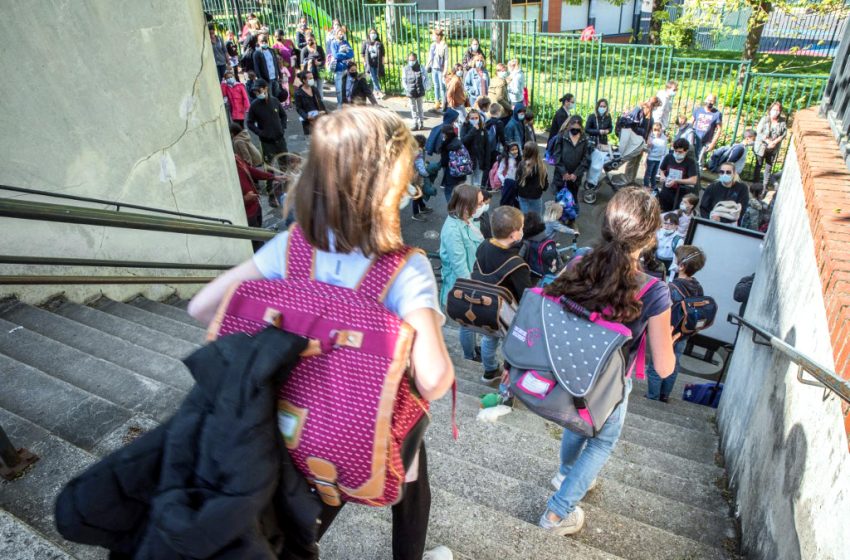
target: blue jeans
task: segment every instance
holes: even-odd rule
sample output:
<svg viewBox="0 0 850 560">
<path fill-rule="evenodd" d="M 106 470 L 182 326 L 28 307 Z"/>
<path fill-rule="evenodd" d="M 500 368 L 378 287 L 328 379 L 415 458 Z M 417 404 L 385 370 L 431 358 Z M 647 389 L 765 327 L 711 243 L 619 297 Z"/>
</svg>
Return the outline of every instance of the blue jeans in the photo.
<svg viewBox="0 0 850 560">
<path fill-rule="evenodd" d="M 536 199 L 529 199 L 521 197 L 518 197 L 519 204 L 521 212 L 525 214 L 532 211 L 537 213 L 543 219 L 543 202 L 542 198 Z"/>
<path fill-rule="evenodd" d="M 481 349 L 482 363 L 485 372 L 492 371 L 499 369 L 498 351 L 501 338 L 487 335 L 483 335 L 481 341 Z"/>
<path fill-rule="evenodd" d="M 372 82 L 372 85 L 375 91 L 379 92 L 383 91 L 381 89 L 379 78 L 378 68 L 374 67 L 370 67 L 369 70 Z"/>
<path fill-rule="evenodd" d="M 676 362 L 673 373 L 669 376 L 662 379 L 650 363 L 647 367 L 647 380 L 648 386 L 646 398 L 653 400 L 659 400 L 660 396 L 669 397 L 676 382 L 679 359 L 684 351 L 686 344 L 685 340 L 680 339 L 674 345 L 674 351 Z"/>
<path fill-rule="evenodd" d="M 465 359 L 472 360 L 475 354 L 476 340 L 475 332 L 464 327 L 460 327 L 459 338 Z"/>
<path fill-rule="evenodd" d="M 435 97 L 435 101 L 440 103 L 445 102 L 446 93 L 446 89 L 445 84 L 443 78 L 443 71 L 435 69 L 432 69 L 432 78 Z"/>
<path fill-rule="evenodd" d="M 657 177 L 660 166 L 661 160 L 647 160 L 645 172 L 643 182 L 644 187 L 650 187 L 655 188 L 656 184 Z"/>
<path fill-rule="evenodd" d="M 584 496 L 591 484 L 607 461 L 619 438 L 624 422 L 627 410 L 628 396 L 631 391 L 632 382 L 630 377 L 626 382 L 626 398 L 611 414 L 596 437 L 587 438 L 567 429 L 563 432 L 560 455 L 561 465 L 559 471 L 565 478 L 560 488 L 548 501 L 548 509 L 560 517 L 565 518 L 571 513 Z"/>
<path fill-rule="evenodd" d="M 344 76 L 346 71 L 345 70 L 341 71 L 336 71 L 334 75 L 334 80 L 336 92 L 337 104 L 337 110 L 342 108 L 343 93 L 342 88 L 342 80 Z"/>
</svg>

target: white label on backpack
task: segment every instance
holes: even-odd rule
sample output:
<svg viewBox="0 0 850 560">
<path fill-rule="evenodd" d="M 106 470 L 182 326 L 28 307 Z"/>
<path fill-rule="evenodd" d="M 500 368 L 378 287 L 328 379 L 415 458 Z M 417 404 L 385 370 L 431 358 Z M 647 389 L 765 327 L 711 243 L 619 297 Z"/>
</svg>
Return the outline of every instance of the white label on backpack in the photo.
<svg viewBox="0 0 850 560">
<path fill-rule="evenodd" d="M 537 376 L 535 370 L 530 370 L 523 375 L 519 380 L 517 386 L 526 393 L 541 399 L 545 398 L 550 391 L 554 387 L 555 383 Z"/>
<path fill-rule="evenodd" d="M 527 332 L 515 325 L 512 331 L 512 336 L 513 336 L 522 342 L 525 343 L 527 339 Z"/>
<path fill-rule="evenodd" d="M 298 428 L 299 418 L 293 414 L 281 410 L 278 415 L 278 419 L 279 429 L 285 439 L 291 439 L 295 434 Z"/>
</svg>

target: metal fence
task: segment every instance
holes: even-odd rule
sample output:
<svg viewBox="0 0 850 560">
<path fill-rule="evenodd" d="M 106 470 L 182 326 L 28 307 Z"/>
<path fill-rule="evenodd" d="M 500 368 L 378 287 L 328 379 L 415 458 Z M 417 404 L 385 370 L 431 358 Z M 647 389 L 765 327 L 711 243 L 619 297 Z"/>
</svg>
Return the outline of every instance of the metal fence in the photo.
<svg viewBox="0 0 850 560">
<path fill-rule="evenodd" d="M 355 51 L 355 60 L 362 64 L 361 46 L 370 29 L 375 29 L 383 40 L 386 50 L 386 73 L 382 80 L 382 89 L 389 93 L 401 93 L 401 72 L 409 53 L 414 52 L 423 62 L 427 57 L 433 29 L 442 29 L 449 48 L 449 64 L 460 63 L 473 38 L 478 40 L 489 71 L 493 75 L 497 63 L 517 59 L 525 74 L 531 104 L 539 127 L 546 126 L 558 108 L 561 96 L 569 91 L 577 97 L 576 114 L 587 115 L 594 111 L 597 99 L 607 98 L 612 114 L 618 115 L 654 95 L 671 79 L 678 81 L 679 87 L 672 113 L 690 116 L 710 92 L 716 94 L 723 114 L 723 132 L 719 144 L 734 142 L 742 137 L 744 130 L 755 126 L 773 101 L 781 100 L 787 114 L 819 103 L 828 77 L 813 75 L 763 74 L 752 71 L 748 61 L 677 57 L 671 47 L 644 45 L 605 43 L 599 34 L 594 40 L 582 41 L 577 34 L 540 33 L 535 20 L 494 20 L 476 19 L 472 10 L 431 11 L 418 9 L 415 3 L 373 4 L 342 0 L 204 0 L 204 7 L 223 28 L 241 32 L 235 13 L 237 5 L 243 19 L 253 12 L 269 29 L 282 28 L 291 36 L 300 16 L 305 15 L 319 42 L 323 44 L 334 17 L 348 27 L 348 38 Z"/>
</svg>

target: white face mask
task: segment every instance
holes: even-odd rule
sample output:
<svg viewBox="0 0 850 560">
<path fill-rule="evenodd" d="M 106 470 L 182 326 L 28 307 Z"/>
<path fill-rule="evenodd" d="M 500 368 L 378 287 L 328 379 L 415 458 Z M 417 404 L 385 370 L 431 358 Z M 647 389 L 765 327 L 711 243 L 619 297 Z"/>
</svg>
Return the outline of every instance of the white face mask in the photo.
<svg viewBox="0 0 850 560">
<path fill-rule="evenodd" d="M 475 213 L 473 215 L 473 219 L 479 219 L 483 214 L 485 212 L 489 210 L 489 204 L 484 204 L 476 209 Z"/>
<path fill-rule="evenodd" d="M 502 71 L 500 71 L 497 73 L 498 77 L 505 79 L 508 75 L 508 72 Z"/>
<path fill-rule="evenodd" d="M 472 46 L 471 44 L 471 49 L 473 52 L 477 52 L 479 48 L 479 45 L 475 44 L 473 44 Z"/>
<path fill-rule="evenodd" d="M 683 213 L 688 214 L 690 213 L 691 209 L 689 206 L 683 203 L 684 204 L 680 204 L 680 209 Z"/>
<path fill-rule="evenodd" d="M 472 126 L 477 126 L 479 122 L 479 119 L 475 118 L 470 118 L 469 121 Z"/>
<path fill-rule="evenodd" d="M 772 118 L 776 118 L 778 117 L 780 113 L 779 110 L 775 109 L 773 109 L 770 111 L 770 115 Z"/>
<path fill-rule="evenodd" d="M 456 76 L 461 77 L 463 76 L 463 72 L 462 71 L 458 71 L 454 74 L 456 74 Z"/>
<path fill-rule="evenodd" d="M 308 79 L 307 82 L 308 86 L 312 87 L 315 86 L 315 80 L 313 79 Z"/>
<path fill-rule="evenodd" d="M 673 156 L 674 156 L 675 161 L 680 162 L 682 162 L 685 158 L 686 154 L 683 154 L 674 152 Z"/>
<path fill-rule="evenodd" d="M 668 89 L 667 92 L 669 97 L 673 97 L 676 95 L 677 91 L 674 89 Z"/>
</svg>

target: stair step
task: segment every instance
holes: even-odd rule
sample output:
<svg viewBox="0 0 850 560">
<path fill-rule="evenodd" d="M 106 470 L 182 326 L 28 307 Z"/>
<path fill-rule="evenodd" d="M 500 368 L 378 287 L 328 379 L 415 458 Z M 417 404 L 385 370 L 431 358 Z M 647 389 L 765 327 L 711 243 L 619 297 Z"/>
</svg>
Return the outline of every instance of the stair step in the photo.
<svg viewBox="0 0 850 560">
<path fill-rule="evenodd" d="M 68 553 L 46 539 L 31 527 L 8 513 L 0 510 L 0 558 L 7 560 L 74 560 Z"/>
<path fill-rule="evenodd" d="M 662 450 L 669 454 L 704 463 L 714 465 L 714 453 L 717 447 L 716 438 L 705 439 L 704 434 L 690 430 L 682 430 L 678 434 L 672 425 L 668 431 L 660 428 L 653 432 L 643 429 L 642 425 L 652 421 L 630 414 L 633 395 L 629 397 L 626 423 L 621 434 L 621 441 L 626 441 L 649 448 Z M 518 404 L 513 413 L 500 418 L 500 422 L 536 434 L 548 434 L 559 437 L 562 430 L 556 424 L 546 421 Z M 477 409 L 480 403 L 478 394 L 470 395 L 467 391 L 475 389 L 459 382 L 458 387 L 458 401 L 463 401 L 466 406 Z"/>
<path fill-rule="evenodd" d="M 346 505 L 340 512 L 320 542 L 320 557 L 324 560 L 364 559 L 387 560 L 392 560 L 392 527 L 390 519 L 387 513 L 388 508 L 371 508 L 366 506 L 352 505 Z"/>
<path fill-rule="evenodd" d="M 200 347 L 200 344 L 187 342 L 130 321 L 90 307 L 70 302 L 65 302 L 53 311 L 58 315 L 66 317 L 88 326 L 119 337 L 142 347 L 176 359 L 181 359 L 187 356 Z"/>
<path fill-rule="evenodd" d="M 70 319 L 55 314 L 43 309 L 16 302 L 0 314 L 0 318 L 24 327 L 79 350 L 179 389 L 188 390 L 194 385 L 194 381 L 185 366 L 178 360 L 138 346 L 119 337 L 90 327 Z"/>
<path fill-rule="evenodd" d="M 118 406 L 162 420 L 173 412 L 183 398 L 183 393 L 174 388 L 46 337 L 28 329 L 0 319 L 0 353 L 90 393 L 98 396 Z"/>
<path fill-rule="evenodd" d="M 96 309 L 161 332 L 193 344 L 203 345 L 205 341 L 205 332 L 202 328 L 193 326 L 140 308 L 106 298 L 102 298 L 93 304 Z"/>
<path fill-rule="evenodd" d="M 588 515 L 588 526 L 576 539 L 590 546 L 629 558 L 655 558 L 657 553 L 649 551 L 638 552 L 640 540 L 647 539 L 653 542 L 651 549 L 662 550 L 671 555 L 713 557 L 714 552 L 704 556 L 706 546 L 710 550 L 727 538 L 735 538 L 734 528 L 726 516 L 714 514 L 606 479 L 582 500 L 582 506 Z M 429 474 L 433 485 L 535 525 L 546 507 L 553 489 L 489 469 L 491 462 L 472 462 L 430 449 Z M 626 525 L 637 525 L 620 535 L 619 529 Z M 605 534 L 615 529 L 619 536 L 616 540 Z M 596 527 L 607 528 L 601 533 L 595 531 Z"/>
<path fill-rule="evenodd" d="M 130 418 L 100 439 L 95 447 L 91 449 L 91 453 L 99 458 L 104 457 L 109 454 L 130 443 L 145 433 L 157 427 L 160 423 L 151 418 L 139 415 L 135 415 Z"/>
<path fill-rule="evenodd" d="M 428 440 L 440 445 L 439 450 L 455 454 L 460 450 L 468 457 L 488 456 L 493 461 L 509 461 L 513 469 L 528 469 L 530 464 L 535 466 L 528 476 L 542 476 L 545 485 L 557 469 L 560 446 L 560 434 L 537 434 L 518 429 L 500 422 L 492 423 L 476 421 L 477 409 L 471 409 L 463 404 L 457 408 L 460 437 L 457 442 L 452 439 L 450 426 L 451 404 L 447 398 L 431 403 L 432 424 L 427 433 Z M 670 493 L 658 492 L 665 496 L 695 505 L 695 494 L 718 493 L 715 482 L 724 474 L 721 468 L 696 462 L 619 440 L 608 463 L 619 462 L 622 470 L 639 473 L 646 471 L 654 477 L 669 477 L 682 480 L 670 485 Z M 642 486 L 640 481 L 645 475 L 641 474 L 634 483 L 630 478 L 618 478 L 621 482 L 651 491 L 656 489 Z M 695 490 L 688 490 L 684 497 L 675 491 L 683 485 L 700 487 Z"/>
<path fill-rule="evenodd" d="M 0 370 L 2 374 L 2 390 L 0 394 L 0 407 L 5 409 L 34 423 L 83 449 L 90 449 L 105 435 L 129 418 L 129 412 L 103 399 L 6 356 L 0 354 Z"/>
<path fill-rule="evenodd" d="M 665 423 L 634 413 L 632 403 L 641 398 L 632 393 L 629 399 L 628 412 L 622 438 L 647 447 L 659 447 L 672 454 L 710 464 L 714 464 L 714 454 L 717 449 L 717 437 L 712 434 Z M 534 432 L 545 432 L 551 423 L 533 413 L 515 414 L 511 414 L 502 418 L 505 423 Z M 485 385 L 471 382 L 458 377 L 458 391 L 478 399 L 481 394 L 496 391 Z M 525 411 L 520 402 L 514 412 Z"/>
<path fill-rule="evenodd" d="M 56 532 L 53 514 L 56 497 L 68 480 L 92 464 L 95 460 L 92 455 L 30 422 L 5 410 L 0 409 L 0 423 L 15 445 L 29 449 L 41 458 L 23 476 L 12 481 L 0 483 L 0 510 L 7 511 L 80 560 L 106 560 L 107 552 L 101 549 L 66 541 Z"/>
<path fill-rule="evenodd" d="M 187 313 L 185 309 L 171 305 L 155 301 L 140 296 L 125 303 L 186 324 L 195 327 L 205 329 L 205 326 L 194 319 Z"/>
</svg>

